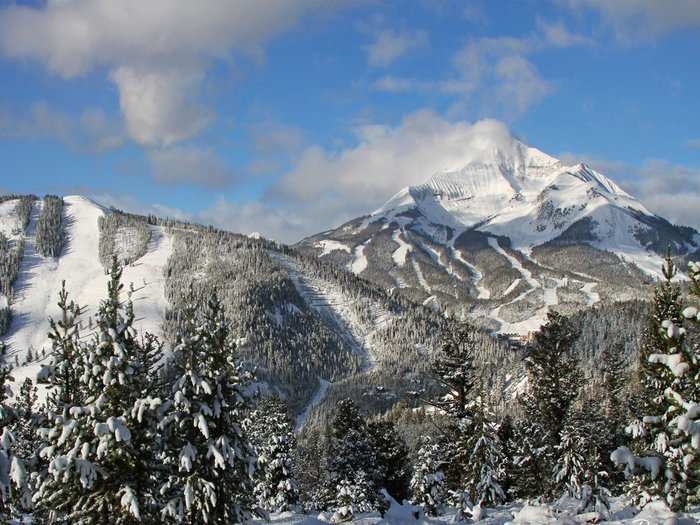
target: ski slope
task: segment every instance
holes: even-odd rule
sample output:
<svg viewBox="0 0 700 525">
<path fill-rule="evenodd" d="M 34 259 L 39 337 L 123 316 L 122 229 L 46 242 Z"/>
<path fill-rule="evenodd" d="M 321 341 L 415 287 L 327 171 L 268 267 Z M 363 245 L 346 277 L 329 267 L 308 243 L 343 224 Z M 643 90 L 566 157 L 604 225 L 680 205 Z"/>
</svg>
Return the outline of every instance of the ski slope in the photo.
<svg viewBox="0 0 700 525">
<path fill-rule="evenodd" d="M 82 321 L 86 328 L 90 317 L 94 317 L 107 289 L 107 276 L 98 256 L 99 234 L 98 220 L 106 213 L 102 207 L 87 198 L 79 196 L 64 197 L 63 219 L 65 242 L 60 258 L 44 257 L 37 252 L 35 244 L 37 218 L 41 210 L 42 200 L 35 200 L 25 238 L 25 250 L 19 272 L 14 284 L 15 298 L 12 304 L 13 318 L 10 328 L 4 339 L 8 346 L 7 359 L 11 362 L 24 363 L 28 350 L 32 348 L 32 355 L 41 357 L 42 350 L 48 354 L 51 349 L 48 333 L 50 317 L 57 317 L 60 312 L 57 303 L 62 284 L 65 280 L 70 300 L 76 301 L 84 310 Z M 165 299 L 163 269 L 171 252 L 170 238 L 161 228 L 153 227 L 147 253 L 131 266 L 124 268 L 123 281 L 127 288 L 133 283 L 134 312 L 137 317 L 139 330 L 147 330 L 159 335 L 167 303 Z M 41 358 L 12 370 L 17 384 L 26 377 L 34 377 L 39 370 Z M 87 336 L 90 332 L 84 327 L 82 335 Z"/>
</svg>

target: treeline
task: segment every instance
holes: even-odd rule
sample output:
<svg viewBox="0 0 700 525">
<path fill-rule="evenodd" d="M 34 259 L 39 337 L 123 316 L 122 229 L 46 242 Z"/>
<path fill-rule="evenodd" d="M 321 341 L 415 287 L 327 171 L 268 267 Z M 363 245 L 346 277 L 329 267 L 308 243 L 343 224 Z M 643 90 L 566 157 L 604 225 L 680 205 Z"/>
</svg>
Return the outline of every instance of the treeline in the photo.
<svg viewBox="0 0 700 525">
<path fill-rule="evenodd" d="M 10 200 L 17 200 L 14 210 L 23 231 L 13 232 L 20 236 L 12 241 L 0 232 L 0 336 L 4 335 L 9 328 L 12 320 L 12 309 L 11 305 L 14 298 L 14 290 L 13 285 L 18 274 L 24 253 L 24 239 L 21 235 L 28 225 L 30 221 L 31 212 L 33 203 L 37 198 L 32 195 L 27 196 L 21 195 L 0 196 L 0 202 L 6 202 Z"/>
<path fill-rule="evenodd" d="M 151 234 L 147 223 L 143 217 L 125 213 L 112 208 L 108 213 L 99 218 L 99 227 L 100 235 L 98 251 L 100 260 L 105 268 L 109 268 L 113 256 L 117 255 L 123 264 L 128 265 L 142 257 L 147 251 Z"/>
<path fill-rule="evenodd" d="M 38 252 L 45 257 L 59 257 L 64 243 L 64 232 L 62 215 L 63 209 L 63 198 L 51 195 L 46 195 L 43 199 L 40 213 L 37 220 L 36 235 L 35 245 Z"/>
</svg>

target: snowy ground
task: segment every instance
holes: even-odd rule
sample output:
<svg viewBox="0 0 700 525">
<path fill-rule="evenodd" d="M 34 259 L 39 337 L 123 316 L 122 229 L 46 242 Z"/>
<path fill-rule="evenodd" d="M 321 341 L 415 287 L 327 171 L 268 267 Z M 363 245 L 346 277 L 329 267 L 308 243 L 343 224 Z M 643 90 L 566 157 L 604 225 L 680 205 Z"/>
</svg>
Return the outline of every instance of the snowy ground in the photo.
<svg viewBox="0 0 700 525">
<path fill-rule="evenodd" d="M 656 503 L 649 504 L 642 512 L 630 506 L 621 497 L 612 501 L 609 519 L 600 521 L 602 517 L 596 513 L 575 514 L 566 505 L 566 501 L 558 505 L 529 505 L 524 502 L 518 502 L 495 508 L 481 509 L 479 519 L 459 519 L 455 509 L 446 509 L 443 515 L 436 517 L 425 517 L 417 507 L 408 504 L 400 505 L 393 503 L 383 518 L 377 513 L 360 514 L 347 524 L 356 525 L 396 525 L 425 524 L 444 525 L 450 523 L 478 523 L 486 525 L 574 525 L 590 523 L 607 523 L 613 525 L 690 525 L 697 524 L 700 517 L 700 509 L 695 509 L 686 514 L 674 514 L 664 504 Z M 322 513 L 318 515 L 286 512 L 271 515 L 269 521 L 255 520 L 254 525 L 273 524 L 271 525 L 318 525 L 332 522 L 331 513 Z M 417 519 L 415 513 L 419 515 Z"/>
</svg>

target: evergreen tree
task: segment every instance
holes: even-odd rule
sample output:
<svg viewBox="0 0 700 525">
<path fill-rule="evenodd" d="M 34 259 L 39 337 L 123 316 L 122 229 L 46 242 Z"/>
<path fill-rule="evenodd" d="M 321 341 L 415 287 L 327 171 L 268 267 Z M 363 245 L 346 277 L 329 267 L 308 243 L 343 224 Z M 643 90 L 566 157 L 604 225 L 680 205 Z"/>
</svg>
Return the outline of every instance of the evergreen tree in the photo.
<svg viewBox="0 0 700 525">
<path fill-rule="evenodd" d="M 639 418 L 629 426 L 633 438 L 632 449 L 620 447 L 612 455 L 613 462 L 625 466 L 625 473 L 631 477 L 629 491 L 642 504 L 655 499 L 663 499 L 676 511 L 700 500 L 700 462 L 697 457 L 700 445 L 700 351 L 697 344 L 688 339 L 684 322 L 697 326 L 700 319 L 696 305 L 682 309 L 679 288 L 671 282 L 676 271 L 672 259 L 668 255 L 664 269 L 665 280 L 657 289 L 652 327 L 640 354 L 640 381 L 647 398 Z M 691 280 L 690 290 L 696 301 L 700 294 L 700 265 L 690 262 L 688 274 Z"/>
<path fill-rule="evenodd" d="M 590 507 L 596 511 L 607 513 L 609 506 L 608 473 L 604 467 L 605 457 L 609 454 L 610 434 L 605 416 L 599 409 L 596 401 L 589 399 L 579 405 L 572 407 L 565 421 L 557 451 L 557 460 L 553 473 L 555 482 L 559 490 L 565 490 L 571 496 L 582 501 L 578 512 L 584 512 Z"/>
<path fill-rule="evenodd" d="M 628 387 L 630 382 L 627 364 L 624 353 L 623 345 L 617 345 L 603 351 L 601 358 L 603 370 L 602 384 L 604 416 L 607 422 L 607 434 L 611 438 L 607 448 L 611 452 L 621 446 L 627 445 L 629 441 L 625 430 L 629 416 L 629 400 L 632 395 Z M 609 480 L 609 486 L 611 490 L 622 485 L 624 481 L 622 473 L 616 470 L 610 460 L 609 453 L 603 455 L 603 465 L 606 471 L 610 473 Z"/>
<path fill-rule="evenodd" d="M 336 508 L 331 521 L 334 523 L 338 523 L 350 521 L 357 513 L 373 511 L 372 495 L 368 493 L 369 481 L 363 471 L 356 472 L 353 480 L 343 479 L 338 485 L 335 499 L 336 501 Z"/>
<path fill-rule="evenodd" d="M 508 447 L 512 454 L 510 462 L 511 466 L 511 482 L 509 493 L 512 498 L 528 499 L 541 497 L 545 479 L 551 474 L 545 470 L 546 464 L 544 457 L 546 449 L 541 442 L 542 429 L 539 423 L 526 418 L 522 418 L 516 421 Z"/>
<path fill-rule="evenodd" d="M 28 474 L 23 485 L 17 488 L 12 498 L 14 506 L 21 512 L 28 513 L 32 510 L 32 496 L 38 482 L 39 472 L 39 461 L 37 441 L 38 430 L 46 418 L 37 405 L 38 399 L 37 389 L 30 377 L 26 378 L 19 390 L 13 409 L 16 417 L 10 426 L 14 439 L 13 450 L 15 455 L 22 459 Z"/>
<path fill-rule="evenodd" d="M 539 478 L 538 489 L 534 492 L 548 496 L 554 495 L 555 486 L 551 482 L 551 476 L 557 457 L 557 450 L 564 421 L 571 405 L 577 397 L 581 382 L 580 374 L 572 348 L 578 334 L 569 320 L 556 312 L 549 312 L 548 321 L 534 337 L 534 343 L 528 350 L 525 362 L 528 378 L 528 391 L 522 400 L 525 416 L 535 426 L 538 432 L 533 438 L 535 446 L 528 455 L 528 461 L 537 462 L 537 465 L 531 465 Z"/>
<path fill-rule="evenodd" d="M 462 485 L 471 505 L 487 505 L 491 506 L 503 503 L 506 497 L 500 482 L 505 476 L 506 460 L 498 434 L 498 426 L 493 416 L 480 395 L 474 404 L 472 420 L 467 431 L 462 433 L 459 443 L 460 456 L 468 457 L 463 472 Z"/>
<path fill-rule="evenodd" d="M 372 444 L 365 419 L 356 404 L 351 399 L 345 399 L 337 403 L 333 420 L 330 426 L 330 435 L 327 464 L 327 504 L 333 508 L 338 508 L 343 505 L 337 498 L 341 486 L 345 481 L 357 487 L 359 483 L 366 483 L 367 487 L 359 487 L 363 493 L 367 493 L 371 503 L 376 503 L 378 499 L 378 484 L 381 480 L 382 474 L 378 467 L 377 453 Z"/>
<path fill-rule="evenodd" d="M 470 415 L 470 406 L 472 391 L 477 381 L 475 372 L 474 359 L 474 354 L 479 345 L 477 329 L 470 325 L 460 325 L 456 331 L 449 334 L 447 339 L 438 353 L 432 365 L 433 378 L 445 389 L 445 394 L 437 400 L 429 401 L 434 405 L 456 420 L 468 419 Z"/>
<path fill-rule="evenodd" d="M 167 499 L 162 514 L 164 520 L 176 522 L 225 524 L 242 522 L 250 518 L 253 507 L 253 479 L 255 463 L 254 452 L 242 426 L 249 403 L 245 391 L 249 378 L 238 363 L 234 344 L 231 339 L 230 326 L 224 315 L 220 301 L 214 295 L 208 302 L 201 316 L 197 316 L 194 305 L 190 305 L 183 313 L 176 346 L 173 353 L 172 372 L 175 378 L 171 390 L 173 405 L 159 425 L 164 434 L 165 446 L 162 460 L 169 474 L 159 492 Z"/>
<path fill-rule="evenodd" d="M 11 430 L 10 426 L 16 417 L 14 410 L 6 403 L 9 389 L 7 382 L 13 380 L 8 369 L 3 367 L 0 371 L 0 516 L 5 522 L 9 522 L 11 518 L 19 515 L 22 509 L 14 505 L 18 498 L 13 496 L 13 491 L 18 490 L 20 500 L 24 499 L 28 482 L 26 468 L 23 459 L 17 456 L 14 450 L 15 438 Z"/>
<path fill-rule="evenodd" d="M 408 450 L 402 438 L 398 433 L 395 425 L 391 421 L 378 420 L 368 424 L 369 439 L 376 454 L 379 477 L 378 484 L 379 488 L 384 488 L 395 500 L 401 502 L 409 497 L 408 486 L 410 479 L 410 470 L 408 460 Z"/>
<path fill-rule="evenodd" d="M 81 382 L 81 377 L 85 363 L 79 331 L 82 309 L 76 302 L 68 300 L 69 296 L 63 280 L 59 297 L 58 306 L 61 312 L 60 320 L 49 319 L 50 330 L 48 336 L 51 341 L 52 348 L 48 366 L 42 366 L 39 376 L 40 381 L 48 384 L 48 405 L 50 410 L 54 412 L 60 412 L 83 403 L 85 396 L 84 387 Z M 64 413 L 59 415 L 66 418 L 67 414 Z"/>
<path fill-rule="evenodd" d="M 422 506 L 426 515 L 435 516 L 440 515 L 445 493 L 445 476 L 442 470 L 443 463 L 439 446 L 426 436 L 423 440 L 414 463 L 413 475 L 410 482 L 411 498 L 412 503 Z"/>
<path fill-rule="evenodd" d="M 72 368 L 67 381 L 59 380 L 60 387 L 53 401 L 57 410 L 53 426 L 42 433 L 47 445 L 40 454 L 48 460 L 48 476 L 43 481 L 35 498 L 38 504 L 48 512 L 50 520 L 86 524 L 107 523 L 123 524 L 152 521 L 156 498 L 152 479 L 155 461 L 147 459 L 151 446 L 139 451 L 134 445 L 143 445 L 155 436 L 154 429 L 146 428 L 143 415 L 146 410 L 156 410 L 161 402 L 157 399 L 142 400 L 136 387 L 140 368 L 135 359 L 138 344 L 131 300 L 122 303 L 121 269 L 115 259 L 109 275 L 106 298 L 100 305 L 95 336 L 91 341 L 80 348 L 79 354 L 84 365 L 79 371 L 78 384 L 72 385 L 76 369 Z M 57 352 L 59 360 L 73 343 L 76 329 L 74 325 L 67 333 L 59 333 L 67 343 L 60 344 Z M 83 395 L 85 400 L 79 405 L 67 405 Z M 56 377 L 63 378 L 60 368 Z"/>
<path fill-rule="evenodd" d="M 281 512 L 289 510 L 296 506 L 298 502 L 298 487 L 294 478 L 293 457 L 296 442 L 291 421 L 288 416 L 286 406 L 279 398 L 271 398 L 260 401 L 250 416 L 250 422 L 247 429 L 249 433 L 251 442 L 257 454 L 258 460 L 255 476 L 255 495 L 259 506 L 267 512 Z"/>
</svg>

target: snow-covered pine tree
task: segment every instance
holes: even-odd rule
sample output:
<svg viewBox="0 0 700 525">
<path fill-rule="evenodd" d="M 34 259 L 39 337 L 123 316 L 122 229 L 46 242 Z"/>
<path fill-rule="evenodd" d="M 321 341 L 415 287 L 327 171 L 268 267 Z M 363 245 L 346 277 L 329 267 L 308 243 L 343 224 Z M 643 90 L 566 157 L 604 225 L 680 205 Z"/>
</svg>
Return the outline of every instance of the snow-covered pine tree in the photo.
<svg viewBox="0 0 700 525">
<path fill-rule="evenodd" d="M 439 399 L 429 401 L 449 416 L 458 420 L 469 418 L 472 391 L 477 382 L 474 363 L 475 350 L 479 348 L 479 342 L 477 338 L 477 330 L 473 325 L 463 324 L 454 332 L 450 333 L 432 363 L 432 377 L 445 389 L 445 394 Z"/>
<path fill-rule="evenodd" d="M 338 402 L 335 409 L 335 414 L 330 426 L 330 435 L 327 464 L 327 474 L 328 478 L 326 483 L 329 506 L 334 509 L 340 508 L 341 502 L 337 499 L 342 481 L 346 481 L 357 488 L 354 493 L 366 493 L 370 504 L 375 505 L 378 500 L 379 483 L 382 477 L 378 465 L 377 454 L 370 437 L 365 419 L 356 404 L 351 399 L 345 399 Z M 358 486 L 362 483 L 366 483 L 365 487 Z"/>
<path fill-rule="evenodd" d="M 554 481 L 559 490 L 564 490 L 571 496 L 582 501 L 578 511 L 583 512 L 590 509 L 604 514 L 608 512 L 610 492 L 607 487 L 609 475 L 605 468 L 605 456 L 609 454 L 610 432 L 606 418 L 599 408 L 597 400 L 588 399 L 577 405 L 573 406 L 566 418 L 561 434 L 560 442 L 557 448 L 557 461 L 553 470 Z"/>
<path fill-rule="evenodd" d="M 672 259 L 668 255 L 664 268 L 665 280 L 657 289 L 652 327 L 640 354 L 640 379 L 648 399 L 639 418 L 628 427 L 633 437 L 632 450 L 621 446 L 610 456 L 614 462 L 625 467 L 625 473 L 634 480 L 629 487 L 632 494 L 642 504 L 655 499 L 663 499 L 676 511 L 700 500 L 700 462 L 697 457 L 700 446 L 700 350 L 696 341 L 689 341 L 683 321 L 697 326 L 700 321 L 697 306 L 682 307 L 679 288 L 671 282 L 676 272 Z M 690 290 L 696 301 L 700 298 L 700 265 L 692 261 L 689 265 Z"/>
<path fill-rule="evenodd" d="M 408 448 L 398 432 L 394 423 L 387 420 L 376 420 L 368 423 L 368 432 L 370 440 L 376 453 L 378 474 L 379 472 L 378 488 L 385 489 L 396 501 L 401 502 L 409 497 L 408 487 L 410 479 L 410 466 L 408 460 Z"/>
<path fill-rule="evenodd" d="M 607 434 L 610 438 L 610 442 L 607 447 L 610 452 L 621 446 L 627 445 L 629 440 L 625 430 L 630 412 L 631 399 L 630 384 L 630 375 L 622 343 L 604 350 L 601 357 L 602 367 L 602 398 L 603 414 L 607 423 Z M 624 482 L 624 475 L 616 469 L 609 458 L 609 453 L 605 453 L 603 459 L 603 465 L 609 474 L 608 486 L 612 492 L 617 493 Z"/>
<path fill-rule="evenodd" d="M 565 418 L 571 405 L 578 395 L 581 383 L 581 377 L 572 347 L 578 335 L 570 320 L 556 312 L 549 312 L 548 321 L 535 335 L 533 344 L 529 347 L 525 361 L 528 378 L 528 390 L 521 400 L 525 416 L 531 423 L 537 426 L 538 433 L 533 438 L 534 445 L 533 450 L 537 450 L 537 454 L 530 455 L 529 460 L 539 463 L 530 465 L 538 474 L 538 478 L 541 485 L 535 492 L 546 496 L 552 496 L 556 487 L 551 482 L 551 476 L 557 457 L 557 447 Z"/>
<path fill-rule="evenodd" d="M 337 488 L 336 501 L 336 508 L 331 520 L 332 523 L 338 523 L 347 522 L 353 519 L 356 514 L 360 513 L 373 511 L 375 506 L 374 499 L 375 499 L 369 491 L 371 484 L 363 471 L 356 472 L 353 480 L 342 480 Z"/>
<path fill-rule="evenodd" d="M 492 506 L 503 503 L 507 499 L 500 482 L 505 476 L 506 460 L 499 437 L 496 419 L 480 395 L 472 406 L 472 419 L 467 429 L 461 433 L 458 443 L 460 451 L 459 456 L 467 458 L 464 467 L 462 481 L 462 487 L 472 505 L 476 504 Z"/>
<path fill-rule="evenodd" d="M 296 506 L 299 498 L 297 483 L 294 477 L 294 467 L 293 463 L 296 441 L 292 424 L 289 418 L 286 404 L 277 397 L 261 399 L 248 418 L 247 431 L 258 458 L 255 476 L 255 494 L 258 505 L 267 512 L 281 512 L 290 510 Z"/>
<path fill-rule="evenodd" d="M 164 441 L 163 464 L 169 473 L 160 490 L 166 501 L 161 513 L 164 521 L 170 522 L 230 524 L 243 522 L 250 518 L 254 506 L 253 481 L 255 466 L 255 454 L 242 425 L 250 405 L 245 390 L 250 378 L 238 362 L 229 322 L 225 317 L 221 303 L 213 295 L 198 316 L 196 305 L 191 302 L 182 313 L 177 342 L 173 352 L 172 374 L 174 378 L 171 391 L 173 405 L 160 423 Z"/>
<path fill-rule="evenodd" d="M 58 405 L 52 428 L 44 429 L 41 434 L 47 445 L 41 452 L 41 456 L 49 461 L 48 473 L 34 498 L 41 508 L 48 512 L 50 520 L 84 524 L 112 523 L 125 524 L 151 521 L 155 503 L 154 484 L 151 479 L 155 462 L 144 460 L 151 448 L 137 451 L 133 444 L 143 444 L 155 435 L 153 429 L 145 428 L 143 415 L 146 410 L 156 410 L 161 400 L 142 400 L 137 389 L 139 368 L 135 361 L 137 341 L 131 298 L 122 303 L 121 269 L 115 258 L 109 274 L 106 299 L 101 302 L 98 312 L 96 332 L 92 340 L 81 347 L 79 353 L 83 364 L 78 377 L 78 388 L 72 391 L 59 389 L 54 403 L 71 402 L 78 396 L 84 396 L 83 403 L 76 405 Z M 71 345 L 75 335 L 72 327 L 65 335 Z M 59 351 L 63 353 L 68 345 L 63 344 Z"/>
<path fill-rule="evenodd" d="M 59 320 L 49 318 L 50 329 L 47 337 L 51 340 L 52 347 L 48 365 L 42 366 L 38 377 L 39 382 L 47 383 L 48 395 L 48 407 L 50 411 L 59 413 L 61 417 L 68 417 L 63 411 L 83 403 L 85 396 L 84 388 L 80 380 L 84 366 L 84 358 L 79 330 L 82 308 L 72 300 L 69 301 L 69 294 L 63 281 L 59 297 L 58 306 L 61 312 Z"/>
<path fill-rule="evenodd" d="M 508 448 L 511 454 L 510 465 L 511 471 L 509 475 L 511 482 L 509 489 L 509 494 L 512 498 L 527 499 L 541 497 L 544 484 L 543 480 L 551 474 L 545 471 L 546 463 L 543 458 L 546 449 L 540 442 L 540 437 L 543 431 L 539 423 L 524 417 L 516 421 Z"/>
<path fill-rule="evenodd" d="M 19 511 L 26 513 L 32 511 L 32 497 L 35 487 L 39 480 L 39 462 L 37 437 L 38 431 L 45 419 L 45 415 L 39 407 L 37 389 L 30 377 L 26 378 L 20 388 L 13 408 L 16 416 L 10 427 L 14 440 L 13 450 L 15 455 L 23 460 L 28 474 L 23 485 L 14 492 L 12 500 L 14 505 Z"/>
<path fill-rule="evenodd" d="M 20 491 L 20 500 L 25 490 L 28 481 L 25 465 L 22 459 L 15 454 L 14 445 L 15 439 L 10 427 L 16 415 L 12 407 L 7 404 L 9 389 L 8 381 L 13 380 L 7 368 L 1 366 L 0 371 L 0 517 L 5 523 L 9 523 L 10 519 L 17 516 L 22 509 L 14 505 L 18 499 L 13 497 L 13 490 Z"/>
<path fill-rule="evenodd" d="M 422 507 L 426 515 L 435 516 L 440 515 L 445 495 L 445 476 L 442 469 L 443 462 L 439 445 L 433 442 L 430 437 L 424 436 L 414 464 L 413 475 L 410 482 L 411 502 Z"/>
</svg>

